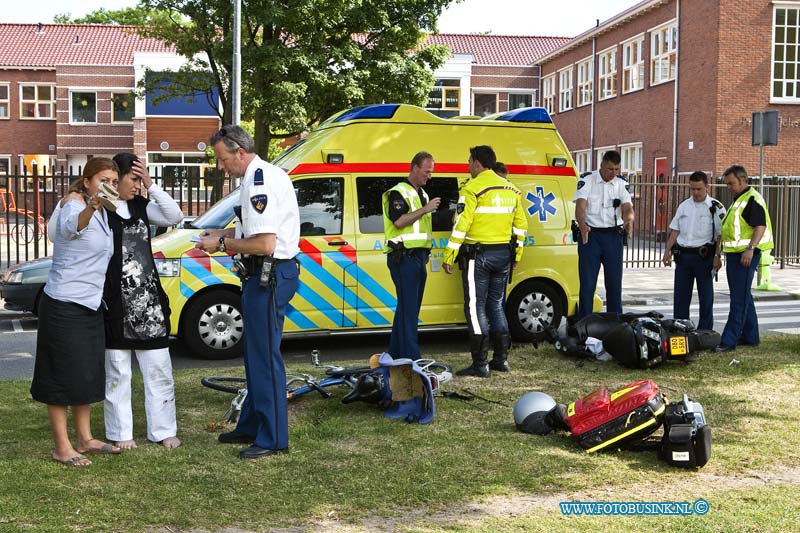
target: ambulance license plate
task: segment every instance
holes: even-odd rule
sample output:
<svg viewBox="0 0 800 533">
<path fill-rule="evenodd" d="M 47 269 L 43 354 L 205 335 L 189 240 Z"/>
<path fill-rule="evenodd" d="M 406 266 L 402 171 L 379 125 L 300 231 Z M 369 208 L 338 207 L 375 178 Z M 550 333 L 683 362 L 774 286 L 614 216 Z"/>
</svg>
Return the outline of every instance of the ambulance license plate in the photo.
<svg viewBox="0 0 800 533">
<path fill-rule="evenodd" d="M 688 338 L 685 336 L 675 336 L 670 338 L 670 355 L 684 355 L 688 353 L 687 346 L 687 342 Z"/>
</svg>

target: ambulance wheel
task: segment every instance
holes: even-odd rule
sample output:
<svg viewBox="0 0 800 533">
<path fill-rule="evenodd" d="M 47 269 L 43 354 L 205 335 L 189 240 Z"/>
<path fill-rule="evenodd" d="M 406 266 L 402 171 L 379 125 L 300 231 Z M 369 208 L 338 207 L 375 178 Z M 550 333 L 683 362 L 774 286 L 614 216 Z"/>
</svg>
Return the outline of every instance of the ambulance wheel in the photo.
<svg viewBox="0 0 800 533">
<path fill-rule="evenodd" d="M 564 314 L 561 296 L 558 291 L 545 282 L 530 280 L 521 284 L 513 291 L 508 299 L 506 310 L 511 334 L 513 339 L 518 342 L 539 342 L 546 340 L 546 329 L 550 327 L 558 327 Z"/>
<path fill-rule="evenodd" d="M 200 295 L 189 303 L 183 324 L 183 334 L 184 340 L 192 355 L 199 358 L 220 360 L 237 357 L 242 354 L 243 319 L 241 312 L 241 303 L 239 295 L 226 290 L 211 290 Z"/>
</svg>

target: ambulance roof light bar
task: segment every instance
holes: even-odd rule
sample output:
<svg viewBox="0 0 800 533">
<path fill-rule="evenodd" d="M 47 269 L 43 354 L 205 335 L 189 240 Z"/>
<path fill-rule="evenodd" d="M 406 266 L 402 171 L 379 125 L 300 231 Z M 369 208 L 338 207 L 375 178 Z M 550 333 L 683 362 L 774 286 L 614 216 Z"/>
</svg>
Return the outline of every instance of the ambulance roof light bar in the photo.
<svg viewBox="0 0 800 533">
<path fill-rule="evenodd" d="M 546 109 L 541 107 L 531 107 L 527 108 L 520 108 L 504 113 L 495 119 L 498 120 L 513 122 L 536 123 L 542 123 L 551 124 L 552 120 Z"/>
<path fill-rule="evenodd" d="M 400 105 L 398 104 L 377 104 L 373 105 L 367 105 L 355 107 L 345 111 L 333 120 L 334 123 L 352 120 L 363 119 L 389 119 L 393 117 Z"/>
</svg>

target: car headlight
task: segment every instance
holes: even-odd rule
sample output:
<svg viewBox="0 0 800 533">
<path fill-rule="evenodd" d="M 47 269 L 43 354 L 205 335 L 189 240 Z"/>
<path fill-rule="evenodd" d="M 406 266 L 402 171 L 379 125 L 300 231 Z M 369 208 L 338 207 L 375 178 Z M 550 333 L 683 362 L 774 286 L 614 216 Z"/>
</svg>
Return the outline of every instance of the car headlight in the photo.
<svg viewBox="0 0 800 533">
<path fill-rule="evenodd" d="M 156 269 L 160 277 L 176 277 L 180 275 L 180 259 L 155 259 L 154 258 Z"/>
<path fill-rule="evenodd" d="M 10 284 L 18 284 L 22 282 L 24 275 L 24 271 L 11 271 L 6 274 L 6 282 Z"/>
</svg>

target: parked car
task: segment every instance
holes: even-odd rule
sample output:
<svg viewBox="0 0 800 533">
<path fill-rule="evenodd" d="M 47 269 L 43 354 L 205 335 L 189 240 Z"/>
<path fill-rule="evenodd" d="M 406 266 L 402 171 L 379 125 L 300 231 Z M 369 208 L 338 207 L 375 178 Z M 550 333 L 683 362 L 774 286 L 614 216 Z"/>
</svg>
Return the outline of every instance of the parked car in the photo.
<svg viewBox="0 0 800 533">
<path fill-rule="evenodd" d="M 48 276 L 52 263 L 51 258 L 46 257 L 18 265 L 8 270 L 0 283 L 0 296 L 5 302 L 5 309 L 14 311 L 37 312 L 37 305 Z"/>
</svg>

